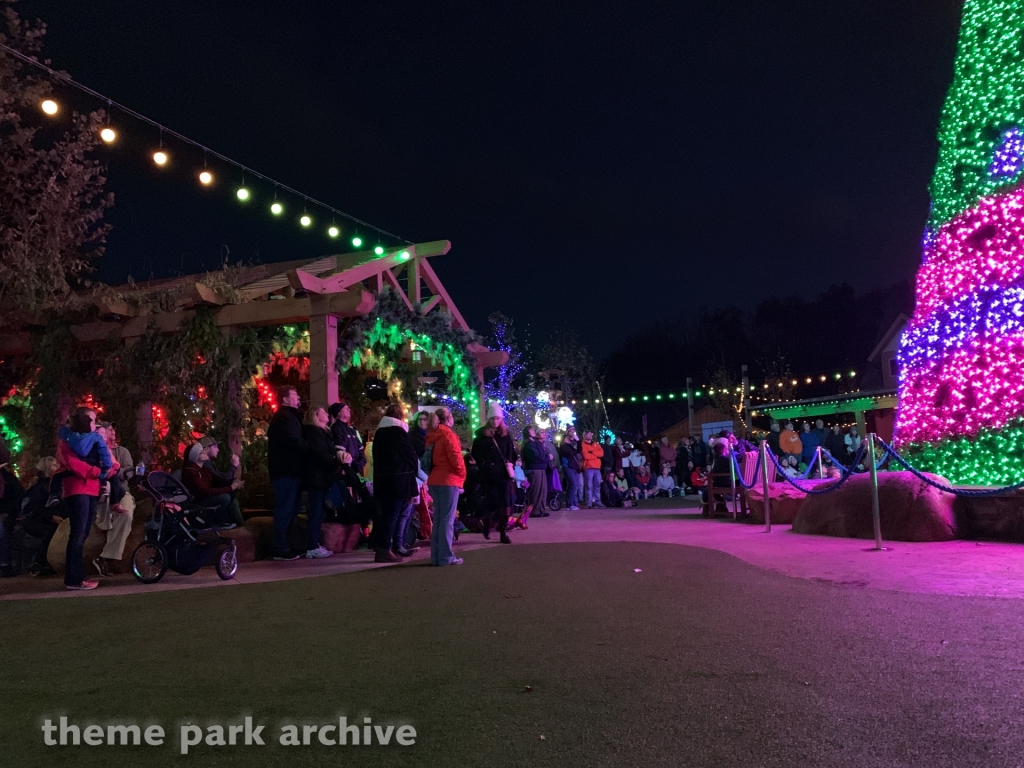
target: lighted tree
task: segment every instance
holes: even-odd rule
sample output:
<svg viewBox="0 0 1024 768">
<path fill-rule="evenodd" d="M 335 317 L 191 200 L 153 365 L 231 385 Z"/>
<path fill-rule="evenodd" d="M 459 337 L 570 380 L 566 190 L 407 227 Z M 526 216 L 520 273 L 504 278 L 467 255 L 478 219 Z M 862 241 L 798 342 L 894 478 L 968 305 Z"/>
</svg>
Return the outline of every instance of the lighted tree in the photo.
<svg viewBox="0 0 1024 768">
<path fill-rule="evenodd" d="M 532 423 L 537 409 L 536 396 L 538 387 L 534 384 L 533 376 L 527 373 L 523 352 L 516 340 L 513 319 L 499 312 L 490 314 L 491 333 L 488 341 L 493 349 L 508 353 L 508 361 L 495 369 L 494 377 L 485 384 L 485 394 L 488 401 L 494 401 L 501 404 L 506 414 L 506 423 L 517 439 L 522 430 L 528 423 Z"/>
<path fill-rule="evenodd" d="M 52 92 L 52 83 L 26 63 L 0 49 L 0 221 L 0 307 L 4 312 L 13 309 L 44 309 L 58 304 L 80 283 L 102 252 L 108 226 L 102 223 L 103 212 L 114 200 L 103 188 L 105 181 L 102 165 L 87 155 L 99 144 L 98 134 L 104 113 L 59 115 L 44 129 L 40 128 L 39 103 Z M 40 59 L 45 26 L 40 22 L 27 24 L 15 13 L 13 0 L 0 0 L 0 41 L 28 57 Z"/>
<path fill-rule="evenodd" d="M 931 187 L 932 205 L 916 287 L 916 309 L 902 340 L 900 352 L 900 402 L 896 433 L 902 448 L 922 466 L 960 483 L 1012 483 L 1024 477 L 1024 304 L 1024 187 L 1021 183 L 1024 170 L 1024 0 L 967 0 L 964 5 L 954 77 L 943 111 L 939 133 L 939 159 Z"/>
</svg>

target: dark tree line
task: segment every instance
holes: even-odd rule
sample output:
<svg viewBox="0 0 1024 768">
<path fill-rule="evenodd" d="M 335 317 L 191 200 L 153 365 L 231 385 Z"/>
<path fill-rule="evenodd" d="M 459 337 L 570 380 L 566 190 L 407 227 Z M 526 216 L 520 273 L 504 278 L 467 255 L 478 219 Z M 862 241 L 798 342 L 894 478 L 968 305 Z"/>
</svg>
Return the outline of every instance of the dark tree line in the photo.
<svg viewBox="0 0 1024 768">
<path fill-rule="evenodd" d="M 628 337 L 604 362 L 604 379 L 608 392 L 650 391 L 682 388 L 688 376 L 698 385 L 711 381 L 723 369 L 738 378 L 741 365 L 747 364 L 753 381 L 851 368 L 862 370 L 873 348 L 900 313 L 911 314 L 913 307 L 913 283 L 905 280 L 890 286 L 859 294 L 849 285 L 832 286 L 813 300 L 796 297 L 770 297 L 753 307 L 702 308 L 697 314 L 660 317 Z"/>
</svg>

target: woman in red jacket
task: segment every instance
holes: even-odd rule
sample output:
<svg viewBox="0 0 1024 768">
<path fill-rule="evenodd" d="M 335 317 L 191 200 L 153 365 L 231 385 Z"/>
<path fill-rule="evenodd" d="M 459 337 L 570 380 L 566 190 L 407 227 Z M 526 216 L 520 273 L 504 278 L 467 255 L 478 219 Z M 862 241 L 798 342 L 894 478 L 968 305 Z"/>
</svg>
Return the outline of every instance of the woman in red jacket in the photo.
<svg viewBox="0 0 1024 768">
<path fill-rule="evenodd" d="M 96 515 L 98 498 L 100 494 L 100 468 L 79 457 L 65 440 L 58 440 L 57 461 L 65 474 L 62 485 L 62 494 L 69 517 L 71 527 L 67 544 L 64 583 L 67 590 L 90 590 L 99 586 L 97 581 L 84 579 L 83 547 Z M 73 413 L 69 424 L 71 431 L 82 434 L 94 432 L 96 428 L 96 413 L 92 409 L 80 407 Z M 120 467 L 115 461 L 110 472 L 116 472 Z"/>
<path fill-rule="evenodd" d="M 463 564 L 463 560 L 454 556 L 452 549 L 454 520 L 459 496 L 462 490 L 467 474 L 459 439 L 452 429 L 454 422 L 451 412 L 445 408 L 439 408 L 431 415 L 430 424 L 431 428 L 426 438 L 426 447 L 431 450 L 431 470 L 428 477 L 427 484 L 434 503 L 434 518 L 431 536 L 431 563 L 438 566 Z"/>
</svg>

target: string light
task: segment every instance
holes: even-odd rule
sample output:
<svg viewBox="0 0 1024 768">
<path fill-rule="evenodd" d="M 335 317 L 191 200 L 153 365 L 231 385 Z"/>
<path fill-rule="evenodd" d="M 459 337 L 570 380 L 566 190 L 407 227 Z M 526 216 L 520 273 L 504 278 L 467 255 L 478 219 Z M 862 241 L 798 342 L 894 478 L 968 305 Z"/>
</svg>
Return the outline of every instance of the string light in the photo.
<svg viewBox="0 0 1024 768">
<path fill-rule="evenodd" d="M 202 185 L 206 186 L 210 185 L 213 181 L 213 174 L 206 170 L 202 170 L 198 175 L 198 179 Z"/>
<path fill-rule="evenodd" d="M 384 254 L 385 250 L 382 246 L 379 245 L 374 248 L 374 251 L 375 255 L 380 256 Z"/>
<path fill-rule="evenodd" d="M 409 252 L 407 250 L 403 250 L 398 254 L 398 258 L 401 260 L 407 260 L 411 257 L 410 256 Z"/>
<path fill-rule="evenodd" d="M 100 131 L 99 136 L 104 143 L 110 144 L 116 141 L 117 137 L 117 134 L 115 130 L 109 127 L 105 127 Z"/>
<path fill-rule="evenodd" d="M 308 227 L 312 225 L 312 219 L 309 215 L 305 214 L 299 218 L 300 224 L 304 227 Z"/>
<path fill-rule="evenodd" d="M 238 200 L 243 201 L 248 201 L 250 198 L 250 191 L 244 186 L 237 189 L 236 194 Z"/>
<path fill-rule="evenodd" d="M 284 208 L 282 204 L 276 201 L 270 205 L 270 209 L 273 215 L 278 216 L 282 214 L 284 210 Z"/>
<path fill-rule="evenodd" d="M 1020 480 L 1019 457 L 1024 454 L 1024 280 L 1024 190 L 1019 185 L 1024 171 L 1024 50 L 1021 46 L 1024 6 L 1019 0 L 969 0 L 964 5 L 954 76 L 945 104 L 939 132 L 939 158 L 931 186 L 932 210 L 923 240 L 923 256 L 916 283 L 916 307 L 897 351 L 900 371 L 900 402 L 895 432 L 903 452 L 924 469 L 936 471 L 959 483 L 1009 484 Z"/>
<path fill-rule="evenodd" d="M 32 58 L 0 41 L 0 50 L 26 64 L 48 74 L 53 81 L 60 85 L 74 88 L 83 93 L 104 103 L 108 113 L 115 109 L 155 128 L 159 129 L 162 138 L 164 134 L 198 149 L 222 162 L 229 164 L 251 177 L 273 184 L 275 188 L 302 197 L 307 203 L 315 205 L 358 225 L 404 243 L 410 243 L 406 239 L 382 229 L 320 201 L 309 197 L 296 190 L 273 179 L 165 126 L 150 118 L 124 105 L 113 100 L 80 82 L 75 80 L 43 63 Z M 40 107 L 44 113 L 51 116 L 57 114 L 60 108 L 57 102 L 50 97 L 40 102 Z M 155 152 L 151 157 L 158 166 L 163 166 L 169 161 L 169 155 L 163 149 L 162 140 L 158 156 Z"/>
<path fill-rule="evenodd" d="M 339 228 L 336 226 L 332 226 L 328 228 L 328 234 L 331 238 L 335 238 L 339 236 L 340 232 Z"/>
<path fill-rule="evenodd" d="M 363 241 L 361 237 L 357 236 L 352 238 L 351 242 L 353 247 L 359 248 L 363 245 Z"/>
</svg>

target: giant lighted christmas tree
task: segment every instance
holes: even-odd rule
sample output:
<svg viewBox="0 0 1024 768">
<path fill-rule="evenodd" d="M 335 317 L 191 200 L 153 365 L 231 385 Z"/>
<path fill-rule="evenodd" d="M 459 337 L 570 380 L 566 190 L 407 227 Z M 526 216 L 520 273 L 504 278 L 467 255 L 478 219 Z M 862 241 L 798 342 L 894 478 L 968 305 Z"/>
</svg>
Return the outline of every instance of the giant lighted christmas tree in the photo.
<svg viewBox="0 0 1024 768">
<path fill-rule="evenodd" d="M 923 243 L 923 260 L 917 276 L 916 309 L 900 346 L 900 402 L 896 433 L 902 452 L 923 468 L 943 475 L 958 483 L 1003 484 L 1024 479 L 1024 0 L 965 0 L 954 77 L 943 111 L 939 133 L 939 159 L 931 186 L 932 208 Z"/>
</svg>

